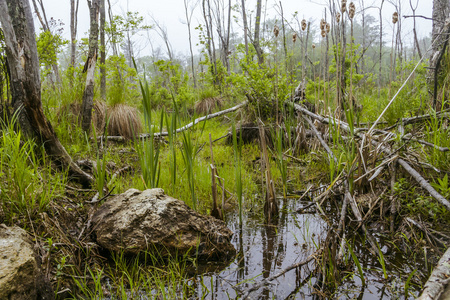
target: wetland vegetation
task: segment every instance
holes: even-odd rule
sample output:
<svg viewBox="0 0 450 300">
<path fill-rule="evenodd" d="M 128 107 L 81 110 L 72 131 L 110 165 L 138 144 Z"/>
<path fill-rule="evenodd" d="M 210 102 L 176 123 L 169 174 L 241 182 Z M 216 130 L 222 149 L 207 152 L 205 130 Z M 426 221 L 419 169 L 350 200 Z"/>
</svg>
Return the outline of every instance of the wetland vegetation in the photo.
<svg viewBox="0 0 450 300">
<path fill-rule="evenodd" d="M 364 2 L 326 1 L 323 20 L 305 20 L 296 12 L 283 11 L 282 2 L 276 3 L 276 16 L 261 14 L 268 4 L 258 0 L 246 15 L 245 1 L 184 1 L 189 33 L 200 35 L 200 53 L 183 58 L 174 56 L 166 30 L 156 20 L 146 21 L 137 11 L 114 16 L 108 0 L 88 0 L 91 16 L 89 38 L 76 40 L 77 0 L 71 0 L 71 42 L 64 39 L 61 22 L 45 17 L 45 0 L 0 0 L 0 96 L 2 112 L 0 143 L 0 222 L 9 227 L 19 226 L 29 233 L 42 273 L 57 299 L 342 299 L 412 299 L 429 292 L 425 284 L 434 271 L 440 273 L 450 240 L 450 159 L 449 52 L 444 38 L 450 32 L 444 16 L 435 11 L 432 36 L 420 38 L 414 33 L 410 40 L 403 36 L 401 24 L 416 18 L 402 18 L 400 8 L 404 1 L 383 1 L 376 5 L 381 17 L 384 4 L 396 7 L 391 21 L 392 39 L 386 42 L 381 21 L 365 10 Z M 147 250 L 133 256 L 125 251 L 109 251 L 99 243 L 93 216 L 112 199 L 131 189 L 144 190 L 161 187 L 166 194 L 187 204 L 194 212 L 220 219 L 234 233 L 231 242 L 237 253 L 232 257 L 199 257 L 201 246 L 185 253 L 158 248 L 148 242 Z M 150 56 L 134 57 L 133 35 L 155 29 L 164 40 L 168 52 L 153 51 Z M 29 17 L 37 12 L 42 29 L 37 35 L 24 16 Z M 190 27 L 194 10 L 204 17 L 195 31 Z M 25 46 L 20 52 L 12 41 Z M 437 7 L 446 1 L 435 0 Z"/>
</svg>

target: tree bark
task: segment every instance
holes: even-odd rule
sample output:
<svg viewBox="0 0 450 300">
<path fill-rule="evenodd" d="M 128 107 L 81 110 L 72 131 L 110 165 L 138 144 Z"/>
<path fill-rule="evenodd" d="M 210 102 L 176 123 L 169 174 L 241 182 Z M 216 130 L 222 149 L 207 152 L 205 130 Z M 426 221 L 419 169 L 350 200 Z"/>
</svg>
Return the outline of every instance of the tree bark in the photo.
<svg viewBox="0 0 450 300">
<path fill-rule="evenodd" d="M 14 103 L 17 108 L 21 107 L 23 108 L 19 113 L 19 122 L 28 137 L 35 138 L 37 143 L 43 146 L 51 159 L 63 168 L 68 168 L 70 176 L 86 186 L 92 185 L 94 180 L 91 176 L 84 172 L 75 164 L 58 139 L 50 123 L 46 118 L 43 112 L 41 98 L 41 86 L 39 74 L 39 64 L 33 19 L 30 6 L 28 0 L 0 0 L 0 20 L 5 38 L 7 56 L 11 79 L 11 92 Z"/>
<path fill-rule="evenodd" d="M 384 2 L 384 0 L 382 0 L 381 4 L 379 8 L 379 15 L 380 25 L 379 29 L 380 33 L 379 42 L 380 43 L 379 48 L 379 65 L 378 84 L 378 97 L 380 97 L 381 91 L 381 85 L 382 67 L 382 31 L 382 10 Z"/>
<path fill-rule="evenodd" d="M 106 69 L 105 65 L 106 61 L 106 54 L 105 31 L 105 0 L 100 0 L 100 67 L 101 85 L 100 83 L 101 98 L 106 101 Z"/>
<path fill-rule="evenodd" d="M 447 40 L 448 41 L 445 30 L 445 22 L 449 15 L 450 11 L 450 0 L 433 0 L 433 8 L 432 17 L 433 21 L 432 28 L 432 49 L 429 62 L 429 70 L 427 76 L 428 80 L 427 80 L 430 87 L 434 88 L 433 106 L 436 109 L 437 86 L 440 84 L 435 80 L 437 79 L 442 56 L 441 52 L 445 45 Z"/>
<path fill-rule="evenodd" d="M 248 57 L 249 52 L 248 51 L 248 26 L 246 14 L 245 5 L 245 0 L 242 0 L 241 4 L 242 6 L 243 23 L 244 25 L 244 36 L 245 48 L 246 54 Z"/>
<path fill-rule="evenodd" d="M 417 300 L 423 300 L 440 299 L 440 297 L 449 283 L 450 281 L 450 247 L 449 247 L 439 261 L 437 265 L 433 270 L 433 271 L 425 285 L 424 289 L 421 295 Z"/>
<path fill-rule="evenodd" d="M 258 62 L 260 66 L 264 63 L 264 59 L 263 52 L 260 46 L 260 22 L 261 18 L 262 0 L 257 0 L 257 7 L 255 21 L 255 26 L 254 39 L 253 43 L 256 53 L 258 57 Z"/>
<path fill-rule="evenodd" d="M 43 30 L 49 32 L 53 37 L 53 34 L 50 29 L 46 16 L 44 8 L 42 1 L 39 1 L 42 12 L 44 17 L 42 17 L 36 4 L 36 0 L 32 0 L 36 15 L 38 18 L 41 24 Z M 55 75 L 56 81 L 56 82 L 60 83 L 61 79 L 59 75 L 59 69 L 57 63 L 53 63 L 52 66 L 53 71 Z"/>
<path fill-rule="evenodd" d="M 73 68 L 75 67 L 76 51 L 76 45 L 77 25 L 77 18 L 78 12 L 79 0 L 71 0 L 70 24 L 71 44 L 71 49 L 70 56 L 71 58 L 70 63 Z M 72 77 L 71 80 L 72 82 Z"/>
<path fill-rule="evenodd" d="M 189 0 L 184 0 L 185 12 L 186 20 L 188 29 L 189 45 L 190 52 L 191 68 L 193 78 L 194 88 L 196 88 L 197 84 L 195 71 L 194 66 L 194 58 L 192 44 L 191 24 L 192 17 L 194 9 L 195 8 L 192 8 L 190 14 L 188 14 L 188 6 L 187 1 Z"/>
<path fill-rule="evenodd" d="M 89 46 L 89 51 L 87 60 L 84 67 L 83 72 L 87 72 L 86 79 L 86 84 L 84 92 L 83 97 L 81 112 L 82 123 L 81 124 L 82 129 L 86 132 L 89 132 L 91 123 L 92 115 L 93 102 L 94 92 L 94 82 L 95 68 L 97 59 L 98 45 L 98 40 L 99 28 L 98 24 L 100 5 L 100 0 L 87 0 L 90 11 L 90 23 Z"/>
</svg>

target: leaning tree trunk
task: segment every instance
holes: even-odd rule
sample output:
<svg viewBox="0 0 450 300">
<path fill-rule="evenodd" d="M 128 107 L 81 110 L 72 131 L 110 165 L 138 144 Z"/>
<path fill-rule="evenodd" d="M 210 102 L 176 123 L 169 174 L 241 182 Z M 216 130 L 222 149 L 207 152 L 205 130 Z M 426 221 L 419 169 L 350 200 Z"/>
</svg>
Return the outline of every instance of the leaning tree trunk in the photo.
<svg viewBox="0 0 450 300">
<path fill-rule="evenodd" d="M 33 19 L 30 6 L 28 0 L 0 0 L 0 20 L 4 34 L 6 46 L 6 50 L 11 83 L 10 84 L 12 97 L 15 108 L 20 109 L 19 114 L 19 122 L 22 129 L 28 137 L 35 138 L 37 143 L 43 145 L 50 158 L 63 168 L 68 168 L 70 176 L 76 179 L 86 186 L 93 184 L 93 178 L 84 172 L 75 164 L 58 139 L 50 123 L 46 118 L 43 112 L 41 98 L 41 86 L 39 74 L 39 64 Z"/>
<path fill-rule="evenodd" d="M 100 4 L 100 0 L 93 0 L 91 1 L 87 0 L 90 11 L 90 23 L 89 46 L 89 50 L 88 57 L 85 64 L 83 72 L 87 72 L 86 79 L 86 84 L 84 92 L 83 97 L 81 112 L 82 123 L 81 124 L 82 129 L 86 132 L 89 132 L 91 123 L 94 93 L 94 84 L 95 68 L 97 59 L 98 43 L 99 25 L 98 27 L 99 20 Z"/>
<path fill-rule="evenodd" d="M 448 33 L 448 27 L 445 22 L 449 15 L 450 11 L 450 0 L 433 0 L 433 9 L 432 16 L 433 20 L 432 31 L 432 49 L 429 62 L 430 67 L 427 75 L 428 79 L 428 83 L 430 87 L 433 92 L 433 105 L 436 110 L 437 104 L 437 89 L 439 84 L 437 81 L 437 79 L 442 59 L 448 39 L 446 38 Z"/>
</svg>

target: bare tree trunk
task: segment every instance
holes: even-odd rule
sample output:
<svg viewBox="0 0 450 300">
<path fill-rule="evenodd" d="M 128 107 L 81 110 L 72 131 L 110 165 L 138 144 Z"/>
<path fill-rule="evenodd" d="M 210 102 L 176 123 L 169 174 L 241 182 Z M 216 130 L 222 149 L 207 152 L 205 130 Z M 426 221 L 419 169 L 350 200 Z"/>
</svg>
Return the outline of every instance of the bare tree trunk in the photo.
<svg viewBox="0 0 450 300">
<path fill-rule="evenodd" d="M 255 28 L 254 39 L 253 44 L 256 51 L 256 53 L 258 57 L 258 62 L 261 66 L 264 62 L 264 59 L 263 52 L 260 46 L 260 24 L 261 16 L 262 0 L 257 0 L 257 7 L 255 19 Z"/>
<path fill-rule="evenodd" d="M 366 31 L 365 24 L 365 11 L 364 0 L 360 0 L 361 6 L 361 14 L 362 38 L 362 46 L 361 61 L 361 65 L 360 70 L 361 74 L 364 74 L 365 67 L 364 50 L 366 46 L 366 34 L 365 29 Z"/>
<path fill-rule="evenodd" d="M 101 82 L 100 86 L 101 94 L 101 98 L 106 101 L 106 69 L 105 65 L 106 61 L 106 53 L 105 32 L 105 0 L 100 0 L 100 70 Z"/>
<path fill-rule="evenodd" d="M 413 15 L 413 28 L 414 40 L 415 48 L 413 49 L 417 50 L 419 57 L 420 60 L 422 57 L 422 55 L 420 47 L 417 36 L 416 27 L 416 20 L 415 16 L 416 14 L 416 10 L 418 6 L 418 2 L 419 0 L 416 1 L 416 5 L 414 6 L 413 7 L 412 0 L 409 0 L 410 7 L 412 11 Z M 415 55 L 415 50 L 414 52 L 414 57 Z"/>
<path fill-rule="evenodd" d="M 245 5 L 245 0 L 242 0 L 241 4 L 242 6 L 242 11 L 244 27 L 244 37 L 245 47 L 247 58 L 249 53 L 248 42 L 248 26 L 246 14 Z"/>
<path fill-rule="evenodd" d="M 427 74 L 429 86 L 434 89 L 433 105 L 436 110 L 437 103 L 437 89 L 438 83 L 436 79 L 439 72 L 441 57 L 442 59 L 441 51 L 443 51 L 444 46 L 448 40 L 445 34 L 448 32 L 444 32 L 445 22 L 449 15 L 450 9 L 450 5 L 449 0 L 433 0 L 433 9 L 432 16 L 433 20 L 432 31 L 432 49 L 429 62 L 430 68 L 428 74 Z"/>
<path fill-rule="evenodd" d="M 285 57 L 286 67 L 286 73 L 287 71 L 287 50 L 286 43 L 285 26 L 284 17 L 282 5 L 281 1 L 279 2 L 281 13 L 282 25 L 283 41 L 283 45 Z"/>
<path fill-rule="evenodd" d="M 232 5 L 231 0 L 229 0 L 228 7 L 228 15 L 227 26 L 226 45 L 225 54 L 227 70 L 228 74 L 230 73 L 229 57 L 231 53 L 229 49 L 230 49 L 230 41 L 231 23 L 231 19 Z"/>
<path fill-rule="evenodd" d="M 91 123 L 92 115 L 93 102 L 94 92 L 94 82 L 95 68 L 97 59 L 99 26 L 98 26 L 100 6 L 100 0 L 87 0 L 90 12 L 90 23 L 89 46 L 89 50 L 88 57 L 85 64 L 83 72 L 86 72 L 86 84 L 84 92 L 83 97 L 81 112 L 82 121 L 81 126 L 85 132 L 89 132 Z"/>
<path fill-rule="evenodd" d="M 382 67 L 382 45 L 383 47 L 382 40 L 382 9 L 384 2 L 384 0 L 382 0 L 379 9 L 380 31 L 379 44 L 380 42 L 379 49 L 379 65 L 378 84 L 378 97 L 380 97 L 381 91 L 381 85 Z"/>
<path fill-rule="evenodd" d="M 188 14 L 188 6 L 187 1 L 189 0 L 184 0 L 185 12 L 186 20 L 188 29 L 189 41 L 190 52 L 191 60 L 191 68 L 193 79 L 194 85 L 194 89 L 197 85 L 196 76 L 194 66 L 194 58 L 192 44 L 191 26 L 191 22 L 193 13 L 195 7 L 192 8 L 190 14 Z"/>
<path fill-rule="evenodd" d="M 42 11 L 43 17 L 42 17 L 36 4 L 36 0 L 32 0 L 36 15 L 38 18 L 44 31 L 49 32 L 52 36 L 53 34 L 50 30 L 50 29 L 46 16 L 42 0 L 38 0 Z M 53 71 L 56 79 L 56 82 L 61 82 L 61 80 L 57 63 L 53 63 L 52 66 Z"/>
<path fill-rule="evenodd" d="M 211 9 L 209 0 L 203 0 L 202 2 L 203 16 L 205 21 L 207 37 L 207 44 L 206 44 L 208 52 L 211 65 L 210 70 L 212 75 L 214 79 L 214 84 L 216 85 L 218 84 L 217 77 L 217 67 L 215 51 L 214 39 L 212 27 Z"/>
<path fill-rule="evenodd" d="M 76 51 L 76 45 L 77 25 L 77 18 L 78 12 L 79 0 L 71 0 L 71 10 L 70 14 L 71 16 L 70 23 L 71 43 L 71 53 L 70 55 L 71 59 L 70 63 L 73 68 L 75 67 Z M 70 79 L 72 83 L 72 78 L 70 78 Z"/>
<path fill-rule="evenodd" d="M 87 186 L 93 184 L 93 178 L 84 172 L 75 164 L 58 139 L 50 123 L 46 118 L 43 112 L 41 98 L 41 87 L 39 75 L 39 65 L 33 20 L 30 6 L 28 0 L 0 0 L 0 19 L 5 38 L 7 56 L 11 79 L 11 89 L 12 97 L 18 107 L 23 107 L 19 120 L 22 129 L 27 130 L 31 137 L 35 137 L 38 144 L 43 145 L 50 158 L 63 168 L 68 168 L 71 176 Z"/>
</svg>

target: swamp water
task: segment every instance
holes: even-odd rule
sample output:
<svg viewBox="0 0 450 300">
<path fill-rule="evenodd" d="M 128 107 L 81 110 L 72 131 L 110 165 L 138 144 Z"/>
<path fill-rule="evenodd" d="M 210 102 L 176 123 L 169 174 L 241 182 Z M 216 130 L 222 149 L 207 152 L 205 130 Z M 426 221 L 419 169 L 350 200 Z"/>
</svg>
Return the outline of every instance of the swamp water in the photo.
<svg viewBox="0 0 450 300">
<path fill-rule="evenodd" d="M 280 217 L 276 225 L 265 225 L 263 220 L 244 215 L 243 227 L 240 227 L 237 213 L 228 214 L 227 225 L 234 233 L 232 242 L 237 250 L 236 259 L 220 271 L 212 272 L 199 271 L 190 282 L 191 289 L 186 298 L 197 299 L 236 299 L 239 291 L 246 292 L 252 286 L 294 264 L 303 261 L 325 241 L 329 226 L 318 212 L 301 213 L 295 212 L 312 203 L 308 201 L 298 201 L 298 198 L 289 198 L 283 202 L 280 198 Z M 356 266 L 347 248 L 344 260 L 348 260 L 347 272 L 342 272 L 343 282 L 327 295 L 319 293 L 314 285 L 318 283 L 315 260 L 297 269 L 294 269 L 279 277 L 270 284 L 251 293 L 249 299 L 321 299 L 320 295 L 335 299 L 414 299 L 429 275 L 424 262 L 406 257 L 398 247 L 383 241 L 382 237 L 373 232 L 381 250 L 382 256 L 378 253 L 375 255 L 368 250 L 369 244 L 362 238 L 354 236 L 354 228 L 347 228 L 347 239 L 354 238 L 354 252 L 363 270 L 365 281 L 363 286 Z M 387 279 L 384 275 L 380 256 L 384 261 Z M 407 284 L 408 278 L 415 269 L 417 277 L 411 278 Z M 328 212 L 336 209 L 331 207 L 323 207 Z M 332 282 L 326 283 L 334 287 Z M 334 211 L 332 215 L 339 215 Z M 421 282 L 415 281 L 419 278 Z"/>
<path fill-rule="evenodd" d="M 145 292 L 128 294 L 125 299 L 230 299 L 235 299 L 263 280 L 279 273 L 291 265 L 305 260 L 324 244 L 330 231 L 328 222 L 337 222 L 338 213 L 334 204 L 324 203 L 322 207 L 330 219 L 326 220 L 315 208 L 311 201 L 301 201 L 296 198 L 279 199 L 280 210 L 278 222 L 272 225 L 266 225 L 260 213 L 256 214 L 251 212 L 243 215 L 243 225 L 239 226 L 239 217 L 237 212 L 228 213 L 226 220 L 227 225 L 234 233 L 232 242 L 238 253 L 232 262 L 211 262 L 207 264 L 194 265 L 190 263 L 186 264 L 184 284 L 177 285 L 175 296 L 154 289 L 150 296 Z M 347 245 L 340 269 L 341 281 L 325 280 L 327 288 L 322 293 L 317 270 L 320 266 L 313 260 L 299 268 L 293 269 L 250 294 L 248 299 L 414 299 L 419 293 L 429 274 L 432 263 L 428 264 L 411 251 L 403 251 L 402 243 L 389 241 L 382 235 L 383 229 L 369 229 L 379 245 L 379 252 L 374 254 L 365 238 L 354 233 L 356 222 L 351 222 L 349 226 L 347 221 L 346 235 L 348 244 L 357 258 L 353 258 Z M 361 279 L 355 260 L 361 265 L 365 284 Z M 173 286 L 165 288 L 173 289 Z M 161 298 L 161 294 L 167 295 Z"/>
</svg>

